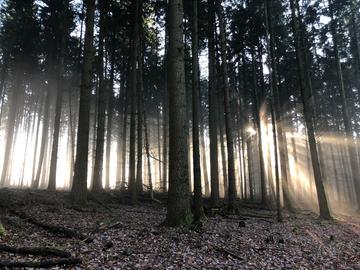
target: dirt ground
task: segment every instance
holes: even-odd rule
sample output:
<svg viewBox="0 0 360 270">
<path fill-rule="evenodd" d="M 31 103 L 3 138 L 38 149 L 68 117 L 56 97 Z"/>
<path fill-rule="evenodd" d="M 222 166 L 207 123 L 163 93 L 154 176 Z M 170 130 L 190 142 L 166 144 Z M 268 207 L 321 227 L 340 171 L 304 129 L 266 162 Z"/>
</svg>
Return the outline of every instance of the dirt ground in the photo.
<svg viewBox="0 0 360 270">
<path fill-rule="evenodd" d="M 204 220 L 203 225 L 192 228 L 171 228 L 163 226 L 166 213 L 165 204 L 143 200 L 136 206 L 127 206 L 125 197 L 115 193 L 98 196 L 92 195 L 86 208 L 73 207 L 69 202 L 69 194 L 65 192 L 26 191 L 0 190 L 0 215 L 5 231 L 0 233 L 0 267 L 20 262 L 38 264 L 60 260 L 58 265 L 51 269 L 360 269 L 360 218 L 342 216 L 333 221 L 319 221 L 314 214 L 304 212 L 296 215 L 285 214 L 285 223 L 276 223 L 274 212 L 244 205 L 239 206 L 239 214 L 228 216 L 216 210 Z M 10 247 L 50 247 L 68 253 L 60 256 L 48 253 L 46 249 L 43 255 L 29 254 L 25 252 L 3 251 Z M 65 266 L 65 261 L 71 265 Z"/>
</svg>

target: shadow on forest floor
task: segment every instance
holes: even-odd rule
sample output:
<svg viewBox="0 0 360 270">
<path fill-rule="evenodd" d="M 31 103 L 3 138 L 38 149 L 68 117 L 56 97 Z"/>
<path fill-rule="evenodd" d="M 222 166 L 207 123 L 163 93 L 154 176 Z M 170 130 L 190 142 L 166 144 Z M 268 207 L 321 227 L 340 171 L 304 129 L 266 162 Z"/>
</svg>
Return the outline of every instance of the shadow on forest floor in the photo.
<svg viewBox="0 0 360 270">
<path fill-rule="evenodd" d="M 57 269 L 76 267 L 80 269 L 235 269 L 359 269 L 360 261 L 360 218 L 343 216 L 336 221 L 328 222 L 318 220 L 314 214 L 303 212 L 296 215 L 285 213 L 285 223 L 276 223 L 272 211 L 259 209 L 250 204 L 242 204 L 239 214 L 230 216 L 216 212 L 204 222 L 203 226 L 193 230 L 181 228 L 170 228 L 162 226 L 166 213 L 165 205 L 158 202 L 152 202 L 144 196 L 140 197 L 139 205 L 133 206 L 127 205 L 127 197 L 121 192 L 90 194 L 88 204 L 85 208 L 74 207 L 69 204 L 69 192 L 56 192 L 1 189 L 0 194 L 0 216 L 6 232 L 0 232 L 0 268 L 6 266 L 53 267 Z"/>
</svg>

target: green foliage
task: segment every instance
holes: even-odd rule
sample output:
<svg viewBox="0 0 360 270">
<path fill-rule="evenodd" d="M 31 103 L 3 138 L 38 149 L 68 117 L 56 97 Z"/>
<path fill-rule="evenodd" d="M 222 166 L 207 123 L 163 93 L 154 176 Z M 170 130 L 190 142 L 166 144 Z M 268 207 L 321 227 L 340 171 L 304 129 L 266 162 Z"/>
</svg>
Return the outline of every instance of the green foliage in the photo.
<svg viewBox="0 0 360 270">
<path fill-rule="evenodd" d="M 0 236 L 4 236 L 6 234 L 6 230 L 4 226 L 3 227 L 2 223 L 0 223 Z"/>
</svg>

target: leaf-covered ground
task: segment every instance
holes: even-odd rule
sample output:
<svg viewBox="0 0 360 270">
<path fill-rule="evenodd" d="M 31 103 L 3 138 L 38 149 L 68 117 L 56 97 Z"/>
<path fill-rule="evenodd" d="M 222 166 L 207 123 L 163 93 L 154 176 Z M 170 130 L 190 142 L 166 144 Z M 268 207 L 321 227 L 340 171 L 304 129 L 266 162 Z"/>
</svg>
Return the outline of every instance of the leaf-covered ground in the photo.
<svg viewBox="0 0 360 270">
<path fill-rule="evenodd" d="M 5 190 L 0 192 L 0 213 L 6 232 L 0 238 L 0 243 L 18 247 L 50 246 L 71 252 L 72 256 L 82 259 L 82 263 L 67 269 L 360 269 L 360 219 L 355 217 L 343 217 L 331 222 L 319 221 L 313 214 L 285 215 L 285 223 L 276 223 L 272 217 L 274 213 L 270 211 L 250 209 L 243 207 L 238 215 L 227 216 L 216 213 L 205 220 L 202 227 L 197 227 L 192 230 L 181 228 L 169 228 L 162 225 L 166 214 L 166 208 L 158 203 L 141 203 L 137 206 L 122 205 L 120 199 L 114 197 L 111 202 L 104 203 L 100 198 L 91 201 L 86 208 L 72 208 L 68 202 L 66 193 L 54 193 Z M 14 209 L 41 222 L 69 228 L 88 236 L 92 240 L 66 237 L 60 233 L 53 233 L 39 227 L 13 212 Z M 36 261 L 55 258 L 30 255 L 21 255 L 0 251 L 0 261 Z M 63 269 L 67 268 L 58 266 L 52 269 Z"/>
</svg>

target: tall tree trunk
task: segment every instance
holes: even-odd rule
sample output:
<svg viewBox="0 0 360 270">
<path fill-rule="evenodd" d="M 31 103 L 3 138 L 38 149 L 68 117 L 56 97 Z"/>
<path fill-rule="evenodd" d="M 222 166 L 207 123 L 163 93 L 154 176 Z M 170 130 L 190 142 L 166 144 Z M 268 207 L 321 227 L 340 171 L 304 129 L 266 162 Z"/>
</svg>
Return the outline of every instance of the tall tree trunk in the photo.
<svg viewBox="0 0 360 270">
<path fill-rule="evenodd" d="M 163 109 L 163 146 L 162 159 L 163 163 L 162 176 L 162 181 L 161 188 L 162 192 L 166 192 L 168 183 L 168 144 L 169 124 L 169 104 L 168 81 L 168 77 L 169 73 L 168 70 L 169 60 L 168 62 L 169 56 L 168 57 L 169 44 L 168 39 L 169 35 L 168 30 L 168 22 L 166 22 L 165 30 L 165 53 L 164 58 L 165 80 L 164 86 Z M 166 21 L 168 20 L 168 13 L 166 13 Z"/>
<path fill-rule="evenodd" d="M 219 196 L 219 182 L 218 159 L 218 142 L 217 135 L 218 137 L 217 126 L 217 106 L 216 83 L 215 42 L 214 36 L 215 28 L 215 7 L 214 0 L 208 0 L 209 6 L 208 40 L 209 60 L 209 85 L 208 89 L 209 93 L 209 123 L 210 145 L 210 166 L 211 188 L 211 201 L 213 206 L 216 206 L 218 204 Z"/>
<path fill-rule="evenodd" d="M 143 190 L 143 169 L 142 171 L 143 163 L 143 69 L 143 55 L 141 52 L 139 56 L 138 73 L 138 83 L 137 108 L 138 112 L 137 117 L 137 135 L 138 133 L 137 142 L 137 162 L 136 181 L 137 191 L 141 193 Z M 142 45 L 142 40 L 141 43 Z"/>
<path fill-rule="evenodd" d="M 169 14 L 168 18 L 169 26 L 169 60 L 169 69 L 168 82 L 170 118 L 169 149 L 169 186 L 168 203 L 166 223 L 171 226 L 176 226 L 189 224 L 192 220 L 190 206 L 189 175 L 188 160 L 188 150 L 187 146 L 188 138 L 188 128 L 186 106 L 186 96 L 185 81 L 184 58 L 183 29 L 182 23 L 183 17 L 183 6 L 181 0 L 169 0 Z"/>
<path fill-rule="evenodd" d="M 158 171 L 157 176 L 159 179 L 160 186 L 160 190 L 161 190 L 161 186 L 163 182 L 162 177 L 161 168 L 162 170 L 161 153 L 161 136 L 160 129 L 161 131 L 160 116 L 160 110 L 158 107 L 157 114 L 157 136 L 158 160 L 159 158 L 158 165 Z"/>
<path fill-rule="evenodd" d="M 86 203 L 87 197 L 87 172 L 88 160 L 89 138 L 89 132 L 90 124 L 89 126 L 90 114 L 90 102 L 92 83 L 91 84 L 92 74 L 93 50 L 94 26 L 95 0 L 84 0 L 86 3 L 86 27 L 85 34 L 84 57 L 81 80 L 78 128 L 76 151 L 76 158 L 74 170 L 73 184 L 71 191 L 72 198 L 74 203 L 82 205 Z"/>
<path fill-rule="evenodd" d="M 50 169 L 49 176 L 49 181 L 47 189 L 50 190 L 56 190 L 56 176 L 57 168 L 58 148 L 59 144 L 60 122 L 62 110 L 63 88 L 63 80 L 64 64 L 64 60 L 65 42 L 66 44 L 65 35 L 67 33 L 62 33 L 61 39 L 60 52 L 57 70 L 57 76 L 56 89 L 57 91 L 56 96 L 55 113 L 54 126 L 53 141 L 51 153 Z"/>
<path fill-rule="evenodd" d="M 143 117 L 145 141 L 145 150 L 146 148 L 147 163 L 148 177 L 150 196 L 152 200 L 154 198 L 153 187 L 152 179 L 151 166 L 151 160 L 150 147 L 149 138 L 150 136 L 147 124 L 147 119 L 146 114 L 145 107 L 144 105 L 142 113 Z"/>
<path fill-rule="evenodd" d="M 356 192 L 356 196 L 358 207 L 359 212 L 360 210 L 360 179 L 359 162 L 356 149 L 356 143 L 354 139 L 351 120 L 348 103 L 348 98 L 346 94 L 345 86 L 343 76 L 342 67 L 340 59 L 339 49 L 338 44 L 338 30 L 337 28 L 338 22 L 334 15 L 333 0 L 328 0 L 329 4 L 330 14 L 331 19 L 330 26 L 331 33 L 333 40 L 333 46 L 335 57 L 335 61 L 338 79 L 338 86 L 340 94 L 344 126 L 345 126 L 345 135 L 347 150 L 349 154 L 350 160 L 350 164 L 351 172 Z"/>
<path fill-rule="evenodd" d="M 44 100 L 44 96 L 42 94 L 41 99 L 39 105 L 39 109 L 37 115 L 37 123 L 35 139 L 35 144 L 33 156 L 32 172 L 31 181 L 31 186 L 35 186 L 34 180 L 35 178 L 36 168 L 36 164 L 38 153 L 38 148 L 39 138 L 40 128 L 41 116 L 43 113 L 44 108 L 45 110 L 45 105 L 43 104 Z"/>
<path fill-rule="evenodd" d="M 5 55 L 4 55 L 2 60 L 2 66 L 0 74 L 0 96 L 1 112 L 3 109 L 3 101 L 4 101 L 3 97 L 4 95 L 6 82 L 8 61 L 7 58 L 9 58 Z M 1 117 L 0 119 L 0 125 L 1 123 Z"/>
<path fill-rule="evenodd" d="M 223 121 L 224 119 L 224 114 L 222 108 L 219 106 L 217 106 L 218 112 L 217 123 L 218 123 L 220 139 L 220 150 L 222 166 L 223 179 L 224 197 L 228 199 L 228 183 L 227 164 L 227 158 L 225 148 L 225 134 Z"/>
<path fill-rule="evenodd" d="M 131 57 L 131 85 L 130 108 L 131 112 L 130 119 L 130 127 L 129 166 L 129 183 L 128 188 L 130 193 L 131 199 L 131 203 L 135 205 L 137 198 L 136 175 L 136 121 L 138 90 L 137 92 L 138 82 L 138 73 L 137 68 L 138 64 L 139 38 L 139 9 L 140 7 L 139 2 L 142 0 L 134 0 L 133 3 L 133 34 L 131 42 L 131 48 L 132 52 Z"/>
<path fill-rule="evenodd" d="M 163 142 L 162 159 L 163 163 L 162 174 L 162 181 L 161 188 L 162 192 L 166 192 L 167 191 L 168 179 L 168 144 L 169 124 L 169 120 L 168 97 L 167 86 L 165 86 L 165 90 L 163 109 Z"/>
<path fill-rule="evenodd" d="M 228 77 L 228 70 L 226 54 L 226 42 L 225 23 L 223 14 L 223 10 L 220 0 L 217 4 L 218 10 L 218 14 L 220 29 L 220 45 L 221 49 L 222 69 L 224 84 L 223 88 L 224 92 L 224 98 L 225 120 L 225 125 L 227 145 L 227 152 L 228 174 L 228 207 L 230 211 L 233 211 L 235 206 L 236 191 L 235 176 L 234 153 L 233 140 L 232 123 L 230 112 L 230 95 Z"/>
<path fill-rule="evenodd" d="M 36 188 L 35 189 L 39 188 L 40 181 L 42 170 L 45 167 L 44 164 L 46 160 L 45 155 L 46 151 L 46 147 L 48 140 L 50 115 L 51 97 L 50 89 L 47 89 L 45 105 L 44 117 L 43 122 L 42 137 L 40 147 L 39 157 L 38 161 L 37 170 L 35 177 L 32 183 L 32 188 Z"/>
<path fill-rule="evenodd" d="M 128 102 L 130 98 L 130 89 L 127 87 L 126 93 L 124 99 L 124 115 L 122 137 L 122 178 L 121 188 L 125 188 L 126 178 L 126 159 L 127 141 L 127 130 L 128 122 L 127 124 L 128 118 L 128 109 L 129 107 Z"/>
<path fill-rule="evenodd" d="M 106 111 L 107 104 L 108 98 L 108 91 L 104 76 L 104 42 L 105 32 L 104 34 L 106 6 L 105 1 L 99 1 L 100 17 L 100 30 L 99 34 L 98 55 L 98 78 L 99 82 L 98 89 L 98 100 L 97 123 L 96 136 L 95 157 L 93 170 L 92 189 L 95 191 L 99 191 L 103 189 L 103 183 L 102 185 L 103 175 L 104 146 L 105 133 Z"/>
<path fill-rule="evenodd" d="M 193 115 L 192 116 L 193 120 L 192 121 L 193 127 L 192 131 L 193 147 L 193 162 L 194 196 L 194 220 L 200 220 L 203 215 L 202 190 L 202 185 L 200 157 L 200 131 L 199 127 L 200 117 L 200 102 L 199 79 L 200 76 L 199 71 L 199 50 L 198 23 L 198 0 L 194 0 L 193 3 L 192 33 L 192 111 Z"/>
<path fill-rule="evenodd" d="M 321 173 L 320 162 L 316 141 L 314 126 L 314 97 L 307 63 L 306 62 L 306 55 L 305 47 L 303 43 L 303 34 L 300 33 L 299 23 L 299 19 L 296 15 L 296 9 L 295 4 L 298 4 L 294 0 L 290 0 L 292 18 L 293 20 L 293 27 L 295 42 L 300 87 L 304 110 L 304 114 L 307 131 L 310 150 L 316 188 L 321 217 L 325 219 L 330 219 L 331 217 L 327 201 L 325 190 L 323 183 L 323 178 Z"/>
<path fill-rule="evenodd" d="M 270 38 L 267 43 L 268 43 L 268 49 L 270 56 L 271 78 L 271 114 L 273 130 L 273 134 L 275 161 L 276 185 L 276 197 L 277 219 L 280 223 L 282 221 L 281 199 L 280 176 L 279 166 L 281 162 L 281 176 L 284 183 L 287 174 L 286 169 L 286 160 L 284 160 L 284 152 L 283 135 L 281 119 L 281 113 L 278 90 L 277 72 L 277 68 L 275 46 L 275 35 L 273 21 L 273 0 L 265 0 L 265 7 L 266 29 L 267 34 Z M 285 205 L 288 198 L 284 198 Z"/>
<path fill-rule="evenodd" d="M 106 144 L 106 151 L 105 180 L 105 189 L 109 191 L 110 185 L 110 158 L 111 154 L 112 134 L 113 119 L 114 103 L 114 95 L 113 91 L 114 85 L 114 79 L 115 59 L 114 45 L 112 45 L 111 58 L 110 80 L 109 83 L 107 107 L 107 123 Z"/>
<path fill-rule="evenodd" d="M 204 125 L 202 120 L 200 120 L 200 139 L 201 155 L 202 167 L 203 171 L 203 176 L 205 188 L 205 196 L 208 197 L 210 196 L 210 186 L 208 174 L 207 160 L 206 151 Z"/>
<path fill-rule="evenodd" d="M 25 144 L 24 157 L 22 162 L 22 166 L 21 173 L 19 179 L 19 185 L 18 185 L 21 189 L 23 186 L 24 180 L 24 176 L 26 164 L 27 154 L 28 153 L 29 139 L 34 130 L 35 126 L 35 119 L 36 113 L 34 113 L 34 117 L 33 120 L 31 116 L 34 106 L 36 109 L 36 104 L 33 100 L 34 103 L 31 104 L 29 110 L 28 118 L 26 122 L 24 132 L 25 130 L 26 136 Z"/>
<path fill-rule="evenodd" d="M 252 162 L 253 158 L 252 141 L 252 134 L 248 134 L 246 140 L 247 147 L 247 152 L 248 170 L 248 176 L 249 190 L 250 200 L 253 200 L 254 198 L 254 187 L 253 182 L 254 182 L 253 178 L 253 173 Z M 250 123 L 249 124 L 250 126 Z"/>
<path fill-rule="evenodd" d="M 70 190 L 72 188 L 73 176 L 74 169 L 75 163 L 75 154 L 74 156 L 75 148 L 75 133 L 74 126 L 73 121 L 74 123 L 73 117 L 72 102 L 71 91 L 69 91 L 68 98 L 69 98 L 68 103 L 69 101 L 69 129 L 70 149 L 70 167 L 69 174 L 70 172 L 69 179 L 69 186 Z"/>
<path fill-rule="evenodd" d="M 266 186 L 265 169 L 265 165 L 263 151 L 263 137 L 262 130 L 260 113 L 261 109 L 261 99 L 259 91 L 257 84 L 257 69 L 255 51 L 253 47 L 252 51 L 252 55 L 253 61 L 252 60 L 253 70 L 253 74 L 254 94 L 255 108 L 254 112 L 255 120 L 257 128 L 258 147 L 260 167 L 260 171 L 261 193 L 261 201 L 263 205 L 266 205 L 267 201 Z"/>
</svg>

